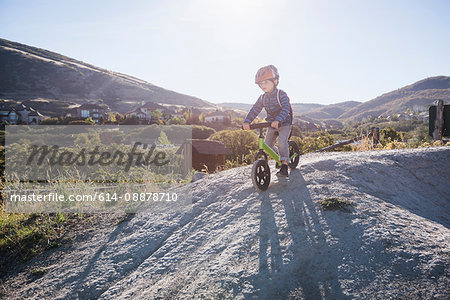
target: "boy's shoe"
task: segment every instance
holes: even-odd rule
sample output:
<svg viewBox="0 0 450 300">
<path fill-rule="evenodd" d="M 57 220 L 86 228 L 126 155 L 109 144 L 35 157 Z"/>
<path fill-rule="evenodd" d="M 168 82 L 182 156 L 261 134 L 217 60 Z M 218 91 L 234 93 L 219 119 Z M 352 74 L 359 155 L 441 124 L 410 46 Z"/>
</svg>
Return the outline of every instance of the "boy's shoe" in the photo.
<svg viewBox="0 0 450 300">
<path fill-rule="evenodd" d="M 288 166 L 286 164 L 282 164 L 281 168 L 280 169 L 276 174 L 278 176 L 282 177 L 286 177 L 290 176 L 288 174 Z"/>
</svg>

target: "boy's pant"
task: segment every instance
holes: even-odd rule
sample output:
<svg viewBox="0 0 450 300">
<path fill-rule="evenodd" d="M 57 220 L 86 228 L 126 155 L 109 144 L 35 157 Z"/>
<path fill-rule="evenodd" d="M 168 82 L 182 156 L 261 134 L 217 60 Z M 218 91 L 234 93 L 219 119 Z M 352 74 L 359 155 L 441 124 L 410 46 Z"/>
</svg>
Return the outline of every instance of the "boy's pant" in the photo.
<svg viewBox="0 0 450 300">
<path fill-rule="evenodd" d="M 271 147 L 273 150 L 273 147 L 275 143 L 276 138 L 275 134 L 278 130 L 279 134 L 278 139 L 278 144 L 280 159 L 280 161 L 284 160 L 288 162 L 289 162 L 289 145 L 288 141 L 290 134 L 292 126 L 293 125 L 285 125 L 287 126 L 282 126 L 277 129 L 276 129 L 272 127 L 268 127 L 267 133 L 265 139 L 265 143 Z"/>
</svg>

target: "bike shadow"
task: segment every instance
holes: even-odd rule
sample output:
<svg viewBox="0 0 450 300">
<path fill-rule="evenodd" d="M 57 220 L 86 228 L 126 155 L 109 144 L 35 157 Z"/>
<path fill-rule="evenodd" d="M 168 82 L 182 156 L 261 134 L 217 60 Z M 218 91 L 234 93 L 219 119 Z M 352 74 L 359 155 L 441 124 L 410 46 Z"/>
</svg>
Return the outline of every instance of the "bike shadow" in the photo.
<svg viewBox="0 0 450 300">
<path fill-rule="evenodd" d="M 327 242 L 327 237 L 324 233 L 323 222 L 323 216 L 319 215 L 315 209 L 317 205 L 313 200 L 300 170 L 292 170 L 290 176 L 271 183 L 268 190 L 260 194 L 261 200 L 261 210 L 259 238 L 259 273 L 252 279 L 254 286 L 259 288 L 258 299 L 286 299 L 291 297 L 305 299 L 317 299 L 332 298 L 345 299 L 350 298 L 343 293 L 337 276 L 327 276 L 328 273 L 337 274 L 338 263 L 342 257 L 331 249 Z M 332 260 L 321 263 L 321 258 L 314 257 L 316 252 L 325 253 L 331 253 L 335 256 Z M 323 278 L 317 277 L 317 272 L 323 274 Z M 285 186 L 295 183 L 295 188 Z"/>
</svg>

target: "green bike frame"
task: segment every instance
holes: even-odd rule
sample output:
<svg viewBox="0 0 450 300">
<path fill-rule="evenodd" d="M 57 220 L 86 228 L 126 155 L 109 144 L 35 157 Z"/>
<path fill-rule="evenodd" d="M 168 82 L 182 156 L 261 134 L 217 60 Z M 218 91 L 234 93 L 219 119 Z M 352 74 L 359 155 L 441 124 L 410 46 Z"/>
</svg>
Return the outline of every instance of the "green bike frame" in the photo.
<svg viewBox="0 0 450 300">
<path fill-rule="evenodd" d="M 260 137 L 259 140 L 259 149 L 260 151 L 264 151 L 271 157 L 276 160 L 276 162 L 280 163 L 280 156 L 270 147 L 264 142 L 264 138 Z"/>
<path fill-rule="evenodd" d="M 280 164 L 280 157 L 270 146 L 266 144 L 262 135 L 262 128 L 260 133 L 259 140 L 259 153 L 263 152 L 264 151 L 278 163 Z M 297 153 L 293 153 L 289 160 L 294 160 L 297 155 Z"/>
</svg>

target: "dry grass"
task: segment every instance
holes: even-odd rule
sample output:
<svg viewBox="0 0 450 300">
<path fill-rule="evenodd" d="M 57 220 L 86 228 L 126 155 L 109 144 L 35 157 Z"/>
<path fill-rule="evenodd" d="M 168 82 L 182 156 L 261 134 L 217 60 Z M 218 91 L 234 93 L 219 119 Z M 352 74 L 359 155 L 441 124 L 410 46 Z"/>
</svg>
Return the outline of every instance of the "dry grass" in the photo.
<svg viewBox="0 0 450 300">
<path fill-rule="evenodd" d="M 360 137 L 361 135 L 360 144 L 353 147 L 353 151 L 367 151 L 374 150 L 377 146 L 378 145 L 374 145 L 373 138 L 370 134 L 369 132 L 365 133 L 361 130 Z"/>
</svg>

